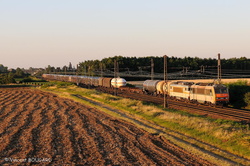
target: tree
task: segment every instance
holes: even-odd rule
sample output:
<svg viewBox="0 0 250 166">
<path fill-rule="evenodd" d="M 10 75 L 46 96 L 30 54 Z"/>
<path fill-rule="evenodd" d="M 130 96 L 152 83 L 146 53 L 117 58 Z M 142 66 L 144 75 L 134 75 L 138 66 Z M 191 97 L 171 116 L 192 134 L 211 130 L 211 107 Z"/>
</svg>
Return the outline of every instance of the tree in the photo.
<svg viewBox="0 0 250 166">
<path fill-rule="evenodd" d="M 72 71 L 73 67 L 72 69 L 72 65 L 70 61 L 69 64 L 68 70 L 71 71 Z"/>
<path fill-rule="evenodd" d="M 7 69 L 9 69 L 1 64 L 0 65 L 0 73 L 4 73 L 8 71 Z"/>
<path fill-rule="evenodd" d="M 47 68 L 45 68 L 46 73 L 49 73 L 47 74 L 51 73 L 51 66 L 49 64 Z"/>
<path fill-rule="evenodd" d="M 14 74 L 10 72 L 11 73 L 5 74 L 0 74 L 0 84 L 4 84 L 15 83 Z"/>
<path fill-rule="evenodd" d="M 24 71 L 19 68 L 17 68 L 15 73 L 14 77 L 18 78 L 25 77 L 25 73 L 23 72 Z"/>
</svg>

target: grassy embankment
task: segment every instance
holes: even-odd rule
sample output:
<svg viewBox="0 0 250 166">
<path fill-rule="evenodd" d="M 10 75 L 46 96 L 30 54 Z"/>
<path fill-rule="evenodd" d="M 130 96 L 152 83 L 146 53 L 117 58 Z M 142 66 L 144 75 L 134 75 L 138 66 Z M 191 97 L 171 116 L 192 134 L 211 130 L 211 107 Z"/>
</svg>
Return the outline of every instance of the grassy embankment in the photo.
<svg viewBox="0 0 250 166">
<path fill-rule="evenodd" d="M 56 83 L 55 82 L 56 86 L 50 86 L 46 85 L 42 86 L 42 89 L 51 91 L 65 97 L 72 98 L 71 94 L 78 94 L 98 101 L 107 104 L 124 111 L 128 113 L 152 122 L 156 124 L 172 130 L 174 130 L 197 139 L 208 143 L 225 150 L 238 155 L 250 159 L 250 134 L 249 125 L 245 125 L 230 121 L 222 120 L 216 120 L 196 115 L 194 115 L 181 111 L 168 109 L 164 109 L 160 106 L 144 103 L 143 102 L 129 99 L 127 99 L 98 92 L 95 90 L 79 88 L 75 86 L 68 83 Z"/>
<path fill-rule="evenodd" d="M 8 88 L 23 87 L 41 86 L 46 85 L 51 86 L 55 84 L 55 83 L 48 82 L 42 79 L 40 79 L 33 77 L 27 77 L 23 78 L 15 78 L 15 83 L 4 84 L 0 84 L 0 87 L 4 88 Z"/>
</svg>

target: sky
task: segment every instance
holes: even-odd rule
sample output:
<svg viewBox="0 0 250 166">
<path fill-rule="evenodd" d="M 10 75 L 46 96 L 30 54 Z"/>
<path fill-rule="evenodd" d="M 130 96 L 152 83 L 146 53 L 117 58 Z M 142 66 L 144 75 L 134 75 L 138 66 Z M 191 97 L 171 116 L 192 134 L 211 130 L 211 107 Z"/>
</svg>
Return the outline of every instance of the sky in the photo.
<svg viewBox="0 0 250 166">
<path fill-rule="evenodd" d="M 161 56 L 165 55 L 177 57 L 183 57 L 187 56 L 205 58 L 217 58 L 217 54 L 220 53 L 222 58 L 245 57 L 250 58 L 250 0 L 192 0 L 0 0 L 0 63 L 9 68 L 47 67 L 49 65 L 57 67 L 61 67 L 67 65 L 71 62 L 73 66 L 86 60 L 102 59 L 119 55 L 129 57 Z"/>
</svg>

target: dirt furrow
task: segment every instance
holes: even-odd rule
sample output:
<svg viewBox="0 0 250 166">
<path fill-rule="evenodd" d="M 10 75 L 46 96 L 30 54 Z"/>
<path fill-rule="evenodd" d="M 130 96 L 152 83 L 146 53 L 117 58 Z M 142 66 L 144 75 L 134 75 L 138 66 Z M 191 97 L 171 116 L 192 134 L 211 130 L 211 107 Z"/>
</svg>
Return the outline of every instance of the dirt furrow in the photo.
<svg viewBox="0 0 250 166">
<path fill-rule="evenodd" d="M 52 138 L 51 140 L 52 135 L 52 131 L 51 127 L 53 120 L 54 122 L 53 116 L 53 112 L 52 108 L 55 109 L 59 108 L 55 106 L 54 103 L 51 103 L 51 98 L 46 97 L 38 104 L 43 108 L 42 110 L 38 116 L 41 120 L 37 127 L 35 128 L 31 131 L 32 135 L 32 140 L 33 150 L 30 151 L 27 155 L 27 157 L 48 158 L 52 159 L 52 145 L 51 147 Z"/>
<path fill-rule="evenodd" d="M 33 148 L 33 145 L 32 140 L 36 138 L 31 137 L 33 136 L 32 135 L 31 131 L 38 126 L 40 121 L 39 114 L 40 114 L 42 110 L 40 106 L 38 106 L 38 104 L 41 100 L 44 97 L 42 96 L 38 96 L 38 98 L 37 98 L 32 101 L 31 102 L 27 108 L 27 110 L 32 110 L 28 116 L 25 120 L 25 123 L 21 128 L 16 134 L 16 139 L 18 139 L 18 146 L 20 146 L 20 152 L 10 157 L 17 158 L 28 158 L 27 155 Z M 18 151 L 17 149 L 16 151 Z M 30 155 L 29 157 L 31 157 Z"/>
<path fill-rule="evenodd" d="M 151 135 L 151 134 L 148 133 L 131 125 L 130 124 L 124 125 L 124 124 L 117 121 L 114 121 L 118 129 L 119 127 L 119 133 L 124 136 L 128 136 L 126 137 L 130 140 L 133 140 L 134 145 L 146 156 L 156 163 L 157 165 L 161 165 L 167 162 L 170 164 L 171 163 L 176 165 L 177 164 L 178 165 L 175 159 L 175 153 L 171 154 L 167 151 L 164 152 L 164 154 L 160 153 L 161 151 L 158 152 L 159 149 L 155 150 L 155 146 L 151 141 L 153 140 L 149 139 Z M 168 158 L 168 161 L 165 161 L 166 158 Z M 154 152 L 157 151 L 157 153 Z"/>
<path fill-rule="evenodd" d="M 103 133 L 106 135 L 101 135 L 103 134 L 99 132 L 95 122 L 96 120 L 94 116 L 89 116 L 88 114 L 88 110 L 84 109 L 86 110 L 81 110 L 82 112 L 82 117 L 84 114 L 84 127 L 87 132 L 88 135 L 91 136 L 92 141 L 94 141 L 98 152 L 99 152 L 102 157 L 101 156 L 101 160 L 103 160 L 105 165 L 110 164 L 112 165 L 111 160 L 106 158 L 107 153 L 107 148 L 104 147 L 105 140 L 104 140 L 106 136 L 109 133 Z M 111 142 L 107 140 L 108 141 L 107 144 Z"/>
<path fill-rule="evenodd" d="M 22 99 L 22 95 L 33 94 L 29 92 L 31 91 L 30 90 L 26 90 L 21 89 L 12 91 L 11 90 L 3 91 L 6 93 L 3 93 L 4 95 L 2 99 L 3 99 L 5 100 L 1 100 L 0 103 L 2 103 L 2 105 L 10 105 L 8 104 L 15 102 L 13 101 L 18 101 L 18 99 Z"/>
<path fill-rule="evenodd" d="M 6 126 L 7 125 L 8 125 L 11 119 L 19 113 L 19 109 L 23 108 L 22 107 L 22 103 L 23 103 L 27 102 L 25 100 L 22 100 L 18 101 L 10 105 L 8 106 L 10 107 L 5 107 L 4 109 L 6 110 L 2 112 L 5 112 L 5 114 L 2 114 L 4 115 L 0 117 L 0 123 L 3 124 L 0 129 L 0 132 L 1 134 Z M 29 97 L 31 97 L 30 95 Z"/>
<path fill-rule="evenodd" d="M 7 156 L 15 158 L 17 157 L 21 157 L 20 154 L 23 154 L 25 157 L 25 153 L 22 153 L 23 149 L 24 150 L 32 148 L 29 146 L 31 145 L 28 141 L 26 137 L 27 130 L 32 122 L 32 118 L 33 114 L 36 110 L 30 102 L 34 100 L 39 96 L 35 95 L 34 96 L 28 103 L 24 104 L 23 108 L 22 115 L 20 115 L 21 122 L 16 126 L 18 126 L 15 131 L 13 135 L 9 136 L 9 141 L 6 140 L 3 147 L 0 150 L 2 153 L 1 152 L 1 157 L 5 157 Z M 5 135 L 2 137 L 6 137 L 6 133 Z M 21 135 L 26 134 L 23 136 Z M 3 148 L 4 146 L 4 150 Z"/>
<path fill-rule="evenodd" d="M 20 92 L 19 90 L 18 93 L 12 94 L 14 93 L 9 93 L 6 91 L 1 91 L 0 94 L 0 104 L 3 105 L 7 105 L 9 101 L 13 101 L 11 100 L 15 99 L 16 96 L 19 96 Z"/>
<path fill-rule="evenodd" d="M 67 126 L 70 131 L 71 134 L 70 139 L 73 151 L 74 151 L 74 154 L 73 154 L 71 159 L 72 163 L 76 163 L 80 164 L 80 163 L 84 162 L 84 158 L 88 157 L 82 154 L 83 151 L 86 155 L 86 152 L 84 152 L 84 145 L 86 148 L 86 144 L 87 142 L 83 142 L 84 138 L 86 140 L 91 138 L 86 138 L 86 130 L 83 131 L 83 130 L 82 126 L 84 125 L 80 120 L 80 118 L 77 113 L 78 111 L 79 113 L 80 109 L 74 106 L 70 108 L 65 112 L 68 117 L 68 126 Z M 94 146 L 94 140 L 92 138 L 91 142 L 93 142 L 92 146 L 93 144 Z M 92 151 L 90 147 L 88 150 L 91 151 Z M 101 163 L 97 163 L 95 164 L 99 164 Z M 87 141 L 89 142 L 90 140 Z M 89 146 L 88 144 L 87 146 Z M 88 155 L 89 157 L 89 154 Z"/>
<path fill-rule="evenodd" d="M 88 128 L 89 121 L 89 117 L 84 114 L 83 112 L 87 110 L 79 109 L 81 110 L 76 110 L 76 112 L 80 118 L 82 126 L 78 126 L 81 128 L 81 133 L 80 133 L 82 137 L 79 138 L 79 141 L 83 144 L 80 144 L 81 150 L 81 151 L 83 154 L 83 155 L 85 162 L 86 165 L 91 165 L 93 162 L 98 165 L 104 165 L 104 161 L 102 158 L 102 156 L 98 148 L 94 139 L 93 133 L 94 131 Z"/>
<path fill-rule="evenodd" d="M 16 105 L 20 105 L 21 103 L 25 102 L 26 98 L 30 98 L 32 94 L 23 93 L 19 92 L 21 93 L 17 96 L 13 95 L 13 99 L 9 100 L 11 101 L 0 103 L 0 122 L 10 114 L 14 111 L 12 110 L 15 109 Z"/>
<path fill-rule="evenodd" d="M 105 161 L 105 165 L 111 164 L 112 165 L 118 165 L 124 163 L 122 164 L 128 163 L 125 161 L 127 161 L 125 156 L 121 150 L 122 145 L 121 138 L 118 137 L 116 133 L 111 130 L 109 130 L 103 126 L 103 125 L 99 119 L 95 118 L 95 119 L 94 123 L 92 120 L 91 124 L 93 124 L 93 129 L 96 131 L 94 135 L 95 135 L 95 141 L 99 142 L 98 143 L 98 148 L 99 148 L 103 158 Z"/>
<path fill-rule="evenodd" d="M 101 124 L 102 123 L 98 123 L 99 120 L 95 118 L 93 122 L 92 120 L 91 126 L 92 126 L 96 127 L 92 130 L 96 131 L 96 135 L 94 138 L 95 140 L 99 140 L 97 142 L 99 149 L 101 149 L 101 151 L 100 151 L 105 161 L 105 165 L 109 164 L 114 165 L 124 162 L 124 157 L 121 152 L 119 148 L 115 148 L 117 149 L 114 152 L 114 148 L 110 148 L 110 146 L 114 146 L 118 144 L 119 143 L 114 141 L 116 137 L 116 135 L 112 134 L 115 132 L 106 132 Z M 78 106 L 73 102 L 67 100 L 67 101 L 63 102 L 68 106 L 69 106 L 69 109 L 73 109 Z M 88 116 L 96 117 L 94 116 L 96 115 L 89 115 L 90 112 L 85 108 L 81 111 Z M 104 150 L 106 149 L 110 149 L 108 152 Z M 109 147 L 104 147 L 107 146 Z M 113 157 L 116 156 L 118 157 Z M 73 117 L 72 115 L 71 117 Z M 113 160 L 115 161 L 112 161 Z"/>
<path fill-rule="evenodd" d="M 123 144 L 122 147 L 124 154 L 127 156 L 128 160 L 134 159 L 135 164 L 139 164 L 139 165 L 143 164 L 152 165 L 157 165 L 158 163 L 158 161 L 153 159 L 150 160 L 151 157 L 144 153 L 138 145 L 139 144 L 137 139 L 136 138 L 141 135 L 142 135 L 146 134 L 143 132 L 135 133 L 131 131 L 128 130 L 127 129 L 125 133 L 124 127 L 126 129 L 128 128 L 125 126 L 114 125 L 117 120 L 113 120 L 112 123 L 103 124 L 106 128 L 110 128 L 110 126 L 116 128 L 116 134 L 120 137 Z M 134 150 L 131 150 L 132 149 Z"/>
<path fill-rule="evenodd" d="M 70 160 L 73 163 L 77 163 L 77 162 L 82 160 L 83 157 L 80 154 L 80 148 L 78 144 L 79 136 L 79 131 L 77 129 L 81 126 L 75 126 L 77 125 L 77 121 L 76 123 L 74 117 L 72 114 L 69 113 L 75 112 L 75 107 L 71 107 L 73 108 L 68 108 L 65 112 L 66 116 L 67 114 L 68 123 L 67 127 L 69 131 L 70 132 L 69 137 L 71 144 L 72 147 L 71 147 L 73 151 L 72 156 Z"/>
<path fill-rule="evenodd" d="M 114 141 L 111 143 L 107 143 L 113 147 L 105 147 L 107 148 L 102 147 L 101 149 L 111 149 L 108 153 L 110 157 L 106 156 L 103 157 L 110 158 L 116 162 L 122 163 L 122 160 L 114 156 L 118 156 L 116 151 L 114 149 L 117 145 L 120 149 L 117 151 L 121 151 L 123 158 L 124 158 L 131 163 L 136 164 L 143 164 L 154 165 L 154 162 L 148 162 L 149 157 L 145 156 L 140 150 L 140 149 L 135 146 L 134 145 L 136 141 L 134 137 L 134 139 L 127 139 L 127 134 L 123 135 L 119 132 L 119 128 L 115 127 L 117 126 L 112 125 L 112 120 L 114 120 L 110 117 L 106 117 L 108 116 L 99 112 L 97 114 L 96 110 L 92 109 L 88 109 L 89 114 L 91 113 L 90 117 L 95 117 L 96 115 L 96 123 L 99 124 L 96 128 L 98 130 L 104 131 L 105 135 L 106 134 L 105 138 L 107 137 L 107 133 L 108 133 L 113 136 L 109 139 Z M 104 125 L 103 121 L 109 121 L 108 125 Z M 100 136 L 98 137 L 99 141 L 104 142 Z M 95 127 L 94 122 L 90 123 Z M 137 135 L 133 133 L 135 137 Z M 124 162 L 127 164 L 129 163 Z M 114 140 L 118 139 L 117 140 L 117 141 Z"/>
<path fill-rule="evenodd" d="M 28 117 L 29 113 L 33 110 L 29 110 L 27 109 L 28 105 L 30 102 L 31 101 L 37 97 L 36 95 L 32 95 L 30 98 L 25 101 L 25 103 L 21 104 L 20 107 L 15 108 L 17 109 L 15 116 L 11 118 L 11 121 L 7 116 L 4 120 L 8 121 L 8 123 L 4 122 L 5 123 L 1 122 L 1 126 L 7 126 L 3 128 L 3 132 L 0 133 L 0 152 L 3 151 L 4 147 L 6 150 L 4 151 L 8 151 L 8 149 L 12 149 L 13 146 L 10 144 L 14 144 L 18 142 L 18 141 L 19 140 L 15 139 L 18 134 L 18 131 L 20 131 L 20 128 L 24 125 L 25 121 Z M 0 157 L 1 157 L 7 154 L 3 153 L 2 154 Z M 9 145 L 9 147 L 5 147 L 8 145 Z"/>
<path fill-rule="evenodd" d="M 48 99 L 43 96 L 43 97 L 38 100 L 35 104 L 38 110 L 33 116 L 34 117 L 33 121 L 34 125 L 33 127 L 29 129 L 30 138 L 29 138 L 31 142 L 32 148 L 32 149 L 28 150 L 30 151 L 26 153 L 26 158 L 34 158 L 35 156 L 39 158 L 45 157 L 43 156 L 38 156 L 37 153 L 44 144 L 45 143 L 40 142 L 41 140 L 40 141 L 41 134 L 40 136 L 41 130 L 41 126 L 48 121 L 46 117 L 44 116 L 45 110 L 42 104 L 40 103 L 44 103 L 48 102 Z M 46 156 L 47 159 L 50 156 Z"/>
<path fill-rule="evenodd" d="M 52 160 L 57 164 L 61 164 L 63 163 L 56 163 L 58 162 L 59 162 L 62 157 L 63 159 L 63 146 L 62 139 L 61 141 L 62 136 L 58 130 L 58 126 L 62 125 L 61 124 L 61 119 L 59 115 L 58 114 L 58 110 L 54 110 L 53 113 L 53 121 L 50 127 L 51 127 L 52 131 L 51 132 L 51 140 L 52 138 L 51 144 L 53 152 Z"/>
<path fill-rule="evenodd" d="M 120 130 L 121 129 L 117 126 L 112 125 L 113 120 L 107 119 L 105 121 L 101 121 L 98 119 L 97 118 L 97 123 L 98 123 L 102 126 L 103 130 L 107 133 L 113 133 L 112 136 L 111 140 L 112 138 L 117 141 L 116 142 L 110 145 L 114 148 L 110 148 L 109 146 L 109 149 L 113 149 L 112 153 L 113 152 L 114 154 L 117 149 L 117 145 L 115 148 L 113 145 L 119 144 L 118 148 L 121 149 L 122 156 L 126 159 L 124 163 L 116 157 L 114 156 L 109 157 L 111 158 L 117 162 L 121 162 L 118 164 L 129 164 L 129 163 L 134 165 L 135 164 L 142 165 L 140 164 L 155 165 L 155 163 L 147 159 L 150 159 L 142 153 L 139 148 L 135 146 L 136 143 L 135 138 L 133 138 L 129 137 L 129 134 L 124 134 L 126 135 L 121 134 Z M 136 135 L 135 133 L 134 136 Z"/>
<path fill-rule="evenodd" d="M 71 136 L 69 127 L 71 127 L 69 123 L 68 125 L 68 119 L 67 115 L 65 115 L 66 110 L 67 112 L 68 107 L 64 107 L 62 103 L 59 102 L 59 103 L 61 106 L 61 107 L 60 111 L 56 112 L 55 117 L 56 117 L 61 120 L 59 121 L 60 125 L 57 126 L 57 130 L 59 135 L 61 135 L 61 141 L 63 148 L 63 155 L 65 160 L 64 163 L 66 164 L 72 157 L 72 153 L 74 150 L 72 148 L 72 142 L 70 140 L 70 136 Z M 69 162 L 68 164 L 70 164 Z"/>
</svg>

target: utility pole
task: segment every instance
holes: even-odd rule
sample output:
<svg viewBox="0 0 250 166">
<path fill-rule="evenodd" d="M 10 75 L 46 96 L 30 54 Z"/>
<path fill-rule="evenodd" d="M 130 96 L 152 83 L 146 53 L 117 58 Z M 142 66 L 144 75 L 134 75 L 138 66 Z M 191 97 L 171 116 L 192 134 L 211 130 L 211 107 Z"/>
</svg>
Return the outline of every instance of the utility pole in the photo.
<svg viewBox="0 0 250 166">
<path fill-rule="evenodd" d="M 129 75 L 130 75 L 130 73 L 129 68 L 126 68 Z"/>
<path fill-rule="evenodd" d="M 118 79 L 119 75 L 119 64 L 117 60 L 116 65 L 116 76 Z"/>
<path fill-rule="evenodd" d="M 88 75 L 90 78 L 90 74 L 91 66 L 88 66 Z M 89 78 L 88 88 L 90 89 L 91 80 Z"/>
<path fill-rule="evenodd" d="M 79 75 L 79 72 L 78 74 L 79 70 L 79 65 L 77 63 L 76 70 L 76 75 Z"/>
<path fill-rule="evenodd" d="M 100 63 L 101 69 L 101 77 L 103 77 L 103 67 L 102 62 Z"/>
<path fill-rule="evenodd" d="M 168 101 L 166 95 L 167 95 L 166 92 L 167 88 L 168 90 L 167 85 L 167 57 L 168 56 L 164 55 L 164 86 L 166 87 L 164 91 L 164 108 L 167 108 L 168 106 Z"/>
<path fill-rule="evenodd" d="M 200 70 L 203 75 L 205 72 L 205 66 L 202 65 L 201 68 L 201 70 Z"/>
<path fill-rule="evenodd" d="M 79 73 L 79 65 L 77 63 L 76 68 L 76 76 L 80 75 L 79 74 L 78 71 Z M 77 85 L 78 87 L 79 83 L 79 77 L 76 77 Z"/>
<path fill-rule="evenodd" d="M 117 64 L 118 64 L 116 60 L 114 60 L 114 76 L 115 82 L 114 93 L 115 97 L 117 94 L 117 90 L 116 88 L 117 84 L 116 86 L 117 82 Z"/>
<path fill-rule="evenodd" d="M 154 62 L 152 57 L 151 59 L 151 80 L 155 79 L 154 78 Z"/>
<path fill-rule="evenodd" d="M 140 75 L 142 75 L 142 67 L 138 67 L 140 72 Z"/>
<path fill-rule="evenodd" d="M 188 71 L 188 67 L 183 66 L 183 75 L 185 73 L 186 75 Z"/>
<path fill-rule="evenodd" d="M 114 61 L 114 78 L 116 78 L 116 70 L 117 72 L 116 67 L 117 63 L 115 59 Z"/>
<path fill-rule="evenodd" d="M 218 55 L 218 78 L 217 78 L 220 85 L 221 81 L 221 66 L 220 53 Z"/>
</svg>

